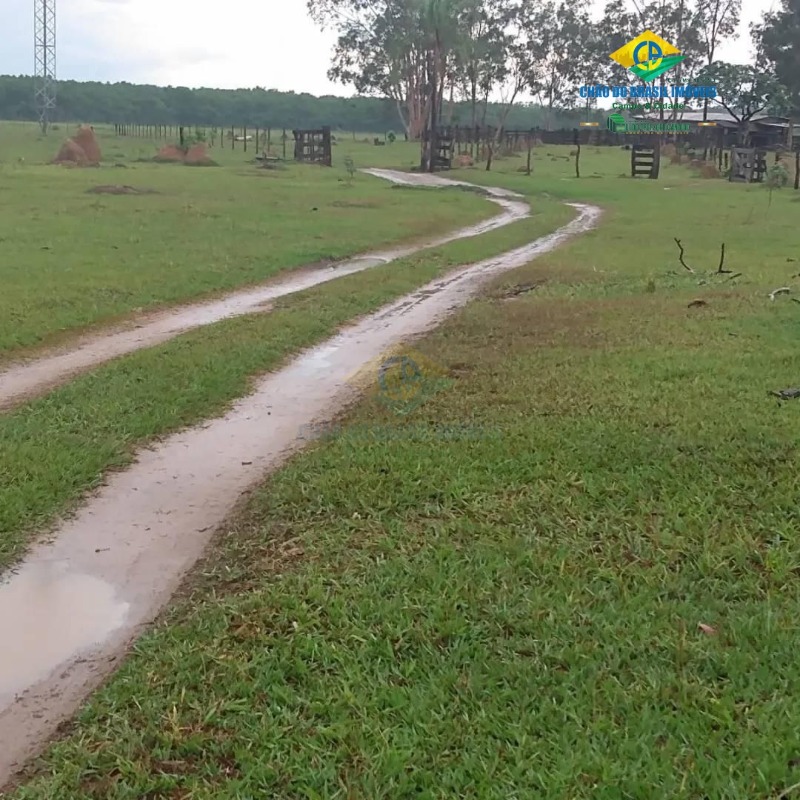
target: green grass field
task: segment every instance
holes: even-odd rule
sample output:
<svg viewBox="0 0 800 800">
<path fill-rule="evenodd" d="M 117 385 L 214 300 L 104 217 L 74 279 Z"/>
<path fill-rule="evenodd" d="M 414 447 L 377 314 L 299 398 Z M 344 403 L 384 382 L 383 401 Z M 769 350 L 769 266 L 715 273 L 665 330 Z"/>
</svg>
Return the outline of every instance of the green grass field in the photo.
<svg viewBox="0 0 800 800">
<path fill-rule="evenodd" d="M 147 310 L 204 297 L 266 279 L 281 271 L 353 255 L 390 242 L 421 238 L 493 215 L 498 209 L 473 194 L 458 192 L 411 194 L 394 191 L 387 182 L 359 174 L 350 182 L 337 149 L 337 169 L 290 163 L 285 169 L 263 170 L 250 163 L 253 151 L 211 149 L 221 166 L 205 168 L 138 162 L 157 153 L 155 143 L 133 138 L 115 138 L 112 132 L 97 126 L 98 137 L 107 162 L 97 169 L 70 169 L 49 165 L 63 137 L 72 130 L 63 126 L 44 141 L 32 125 L 0 125 L 0 286 L 0 361 L 14 356 L 19 349 L 45 344 L 93 325 L 111 322 L 134 310 Z M 86 193 L 101 185 L 129 185 L 153 194 L 122 196 Z M 370 148 L 348 142 L 355 161 Z M 24 153 L 22 164 L 14 154 Z"/>
<path fill-rule="evenodd" d="M 181 336 L 165 344 L 112 362 L 0 417 L 0 571 L 21 555 L 34 534 L 73 506 L 90 490 L 101 483 L 105 471 L 129 464 L 135 449 L 159 437 L 223 411 L 230 402 L 246 393 L 251 378 L 282 365 L 292 353 L 333 335 L 339 326 L 390 301 L 462 263 L 484 258 L 541 236 L 569 219 L 571 213 L 556 201 L 548 201 L 529 219 L 476 239 L 450 244 L 281 299 L 273 313 L 230 320 Z"/>
<path fill-rule="evenodd" d="M 476 259 L 552 229 L 569 215 L 559 200 L 593 201 L 607 210 L 599 228 L 506 277 L 413 348 L 448 372 L 450 383 L 402 418 L 370 394 L 335 430 L 266 482 L 221 533 L 175 604 L 39 763 L 36 776 L 7 795 L 14 800 L 289 798 L 590 798 L 770 800 L 800 781 L 799 586 L 797 447 L 800 401 L 780 403 L 766 392 L 798 385 L 800 310 L 790 296 L 767 297 L 775 287 L 798 287 L 797 192 L 698 179 L 685 167 L 668 165 L 659 181 L 625 179 L 627 152 L 583 148 L 583 179 L 576 180 L 565 148 L 537 148 L 533 177 L 521 175 L 517 157 L 453 176 L 525 192 L 539 215 L 511 228 L 283 299 L 276 314 L 225 322 L 112 364 L 0 419 L 0 474 L 15 481 L 0 503 L 7 560 L 21 553 L 28 532 L 68 506 L 108 467 L 125 462 L 133 444 L 208 415 L 246 389 L 247 379 L 353 318 L 459 262 Z M 675 236 L 682 241 L 692 274 L 679 265 Z M 730 273 L 716 274 L 722 241 Z M 202 365 L 196 382 L 180 378 Z M 53 464 L 38 463 L 51 447 Z"/>
</svg>

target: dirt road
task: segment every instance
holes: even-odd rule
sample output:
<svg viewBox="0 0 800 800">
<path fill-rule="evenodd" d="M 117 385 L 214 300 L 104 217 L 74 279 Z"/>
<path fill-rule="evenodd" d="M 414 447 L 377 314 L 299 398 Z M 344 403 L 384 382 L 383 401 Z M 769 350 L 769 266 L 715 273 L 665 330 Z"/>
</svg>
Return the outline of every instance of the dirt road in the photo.
<svg viewBox="0 0 800 800">
<path fill-rule="evenodd" d="M 577 218 L 554 233 L 496 257 L 453 271 L 347 328 L 323 344 L 297 356 L 287 367 L 260 380 L 255 390 L 223 416 L 167 438 L 155 448 L 142 451 L 130 469 L 110 475 L 105 486 L 86 501 L 77 515 L 59 528 L 50 542 L 37 545 L 20 567 L 0 588 L 0 640 L 4 644 L 0 665 L 0 787 L 119 662 L 126 647 L 161 610 L 243 492 L 305 444 L 302 433 L 309 425 L 330 419 L 358 395 L 349 377 L 392 347 L 428 331 L 453 310 L 466 304 L 489 279 L 524 264 L 594 226 L 600 213 L 598 208 L 576 204 Z"/>
<path fill-rule="evenodd" d="M 519 196 L 501 189 L 487 190 L 487 199 L 502 208 L 502 212 L 485 221 L 433 239 L 365 254 L 327 268 L 297 270 L 261 285 L 234 292 L 213 301 L 194 304 L 146 315 L 114 329 L 97 332 L 61 349 L 0 370 L 0 410 L 7 409 L 22 401 L 38 395 L 63 383 L 80 373 L 125 354 L 157 345 L 188 331 L 234 317 L 254 313 L 268 313 L 272 301 L 332 280 L 406 257 L 427 248 L 436 247 L 457 240 L 477 236 L 527 217 L 530 212 L 529 206 Z M 365 172 L 398 184 L 410 184 L 437 187 L 462 184 L 431 175 L 413 175 L 387 170 L 365 170 Z"/>
</svg>

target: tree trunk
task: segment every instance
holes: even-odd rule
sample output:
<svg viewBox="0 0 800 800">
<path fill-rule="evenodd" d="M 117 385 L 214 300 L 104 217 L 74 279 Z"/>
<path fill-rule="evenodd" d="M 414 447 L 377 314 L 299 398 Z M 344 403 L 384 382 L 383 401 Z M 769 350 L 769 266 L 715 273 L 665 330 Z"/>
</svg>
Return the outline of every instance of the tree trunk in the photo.
<svg viewBox="0 0 800 800">
<path fill-rule="evenodd" d="M 422 138 L 420 170 L 424 172 L 433 172 L 436 149 L 437 127 L 439 116 L 438 110 L 439 82 L 437 71 L 438 61 L 438 50 L 429 50 L 426 57 L 427 67 L 426 100 L 425 131 Z"/>
<path fill-rule="evenodd" d="M 471 83 L 471 94 L 470 98 L 471 106 L 471 122 L 473 130 L 477 125 L 477 80 L 473 79 Z"/>
<path fill-rule="evenodd" d="M 426 110 L 425 121 L 421 141 L 421 150 L 420 171 L 425 172 L 430 172 L 430 150 L 432 133 L 430 123 L 430 105 L 431 89 L 430 91 L 432 70 L 430 52 L 426 56 L 426 81 L 425 85 L 426 103 Z"/>
<path fill-rule="evenodd" d="M 704 142 L 703 161 L 706 161 L 708 156 L 708 128 L 705 129 Z M 703 121 L 706 122 L 708 118 L 709 98 L 705 97 L 703 103 Z M 713 63 L 715 52 L 715 45 L 712 40 L 712 45 L 708 52 L 708 63 L 709 65 Z"/>
<path fill-rule="evenodd" d="M 395 99 L 398 115 L 401 121 L 404 131 L 408 135 L 411 129 L 410 126 L 411 122 L 410 117 L 410 113 L 404 115 L 403 105 L 399 99 Z M 407 102 L 407 111 L 409 111 Z"/>
<path fill-rule="evenodd" d="M 740 121 L 738 129 L 738 145 L 742 147 L 747 147 L 749 138 L 749 120 L 744 120 Z"/>
<path fill-rule="evenodd" d="M 472 114 L 471 127 L 472 133 L 471 137 L 472 141 L 470 145 L 470 155 L 474 160 L 476 156 L 476 149 L 475 132 L 478 126 L 477 123 L 477 80 L 474 76 L 471 80 L 471 98 Z"/>
</svg>

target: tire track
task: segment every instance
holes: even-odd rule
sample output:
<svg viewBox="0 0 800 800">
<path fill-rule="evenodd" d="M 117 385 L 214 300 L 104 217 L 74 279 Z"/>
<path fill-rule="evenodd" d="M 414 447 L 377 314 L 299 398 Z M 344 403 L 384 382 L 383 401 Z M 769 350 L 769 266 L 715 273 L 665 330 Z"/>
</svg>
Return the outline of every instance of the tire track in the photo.
<svg viewBox="0 0 800 800">
<path fill-rule="evenodd" d="M 49 542 L 38 544 L 0 587 L 0 640 L 4 645 L 0 668 L 0 786 L 33 755 L 98 684 L 117 666 L 127 647 L 160 612 L 243 493 L 305 445 L 308 427 L 331 419 L 359 395 L 352 377 L 398 344 L 421 335 L 478 294 L 488 280 L 520 266 L 596 225 L 601 211 L 593 206 L 573 204 L 577 217 L 553 233 L 496 257 L 457 269 L 347 327 L 326 342 L 297 356 L 286 367 L 261 379 L 251 394 L 241 399 L 222 416 L 168 437 L 153 448 L 141 450 L 131 468 L 110 475 L 105 486 L 88 498 L 74 518 L 62 523 Z"/>
<path fill-rule="evenodd" d="M 186 332 L 230 318 L 255 313 L 269 313 L 275 300 L 333 280 L 392 262 L 429 248 L 436 247 L 458 240 L 473 237 L 505 226 L 529 216 L 530 208 L 519 196 L 504 190 L 494 189 L 487 192 L 487 199 L 502 208 L 502 212 L 487 220 L 420 243 L 396 247 L 361 255 L 328 268 L 312 270 L 297 270 L 258 286 L 236 291 L 216 300 L 192 304 L 150 314 L 119 329 L 102 331 L 80 338 L 77 342 L 4 369 L 0 373 L 0 412 L 63 384 L 76 375 L 118 357 L 163 343 Z M 441 187 L 466 184 L 429 175 L 416 175 L 387 170 L 374 169 L 363 171 L 396 184 Z"/>
</svg>

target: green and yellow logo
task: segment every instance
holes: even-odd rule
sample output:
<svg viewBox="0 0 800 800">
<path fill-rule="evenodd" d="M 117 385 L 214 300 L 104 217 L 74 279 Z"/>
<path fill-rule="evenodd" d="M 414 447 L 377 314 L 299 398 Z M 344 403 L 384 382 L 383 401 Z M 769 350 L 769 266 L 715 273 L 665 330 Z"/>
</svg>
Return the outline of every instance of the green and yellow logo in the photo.
<svg viewBox="0 0 800 800">
<path fill-rule="evenodd" d="M 651 82 L 668 70 L 674 67 L 684 59 L 679 50 L 668 42 L 651 31 L 647 30 L 610 55 L 613 60 L 627 69 L 635 76 L 646 82 Z"/>
<path fill-rule="evenodd" d="M 619 113 L 612 113 L 607 118 L 607 123 L 606 123 L 608 130 L 617 133 L 624 133 L 627 128 L 627 122 L 624 116 Z"/>
<path fill-rule="evenodd" d="M 349 384 L 366 394 L 375 396 L 385 405 L 396 413 L 402 415 L 408 414 L 428 399 L 435 393 L 451 384 L 447 370 L 419 352 L 402 347 L 389 350 L 363 366 L 346 380 Z"/>
</svg>

